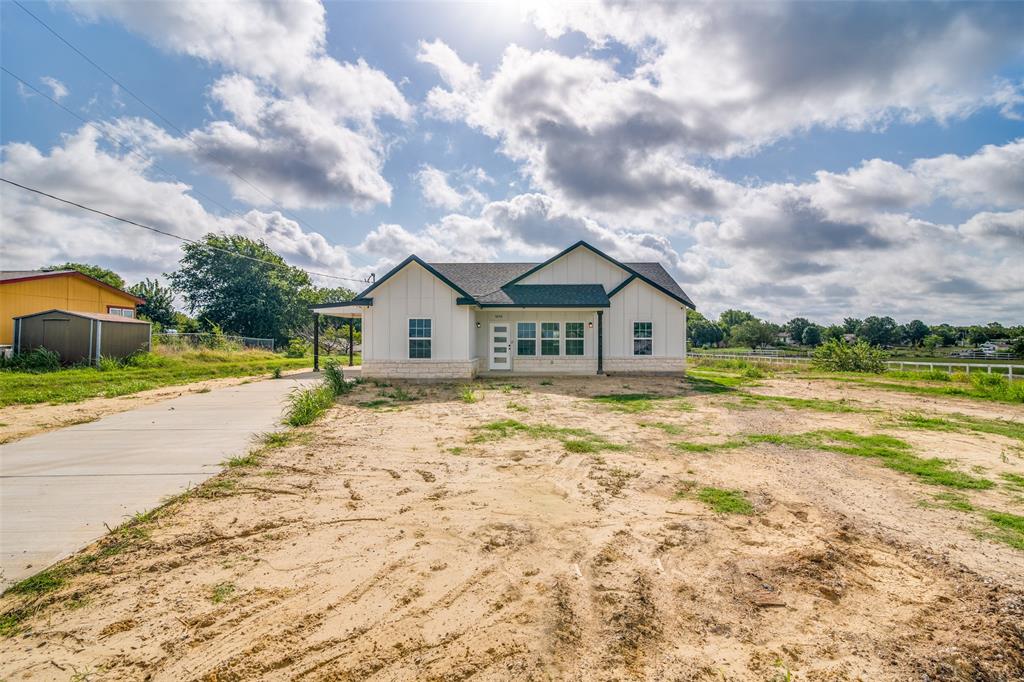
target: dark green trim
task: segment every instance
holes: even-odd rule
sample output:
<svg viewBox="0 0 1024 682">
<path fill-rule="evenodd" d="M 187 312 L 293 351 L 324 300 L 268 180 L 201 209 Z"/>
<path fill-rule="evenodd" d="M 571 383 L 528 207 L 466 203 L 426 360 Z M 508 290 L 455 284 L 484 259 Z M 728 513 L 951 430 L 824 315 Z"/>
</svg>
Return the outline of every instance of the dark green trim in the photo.
<svg viewBox="0 0 1024 682">
<path fill-rule="evenodd" d="M 525 273 L 513 279 L 504 286 L 509 286 L 531 275 L 579 247 L 584 247 L 630 274 L 631 276 L 609 293 L 609 297 L 619 290 L 621 286 L 629 283 L 633 278 L 637 278 L 664 294 L 690 308 L 696 310 L 695 305 L 691 302 L 666 289 L 652 280 L 608 255 L 584 241 L 580 240 L 551 258 L 530 269 Z"/>
<path fill-rule="evenodd" d="M 638 277 L 634 274 L 632 274 L 607 294 L 610 299 L 612 297 L 627 286 Z"/>
<path fill-rule="evenodd" d="M 342 306 L 356 306 L 365 307 L 373 305 L 373 298 L 357 298 L 349 301 L 343 301 L 312 305 L 308 308 L 312 311 Z"/>
<path fill-rule="evenodd" d="M 373 284 L 358 295 L 356 300 L 364 298 L 372 291 L 381 285 L 397 273 L 413 262 L 418 264 L 465 298 L 475 300 L 469 293 L 465 291 L 433 267 L 415 255 L 411 255 L 391 270 Z"/>
</svg>

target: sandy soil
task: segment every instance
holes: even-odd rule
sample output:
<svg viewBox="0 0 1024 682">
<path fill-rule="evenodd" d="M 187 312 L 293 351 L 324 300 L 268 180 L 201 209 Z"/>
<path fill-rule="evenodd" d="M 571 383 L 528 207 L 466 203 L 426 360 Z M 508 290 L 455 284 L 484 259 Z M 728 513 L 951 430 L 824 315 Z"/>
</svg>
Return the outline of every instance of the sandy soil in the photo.
<svg viewBox="0 0 1024 682">
<path fill-rule="evenodd" d="M 213 379 L 175 386 L 164 387 L 112 398 L 93 398 L 74 403 L 54 404 L 9 405 L 0 408 L 0 444 L 12 442 L 39 433 L 63 427 L 95 421 L 101 417 L 189 394 L 236 385 L 266 378 L 268 374 L 257 376 Z M 295 372 L 283 372 L 287 375 Z"/>
<path fill-rule="evenodd" d="M 21 633 L 0 642 L 0 678 L 203 680 L 617 680 L 775 680 L 790 672 L 796 680 L 1018 680 L 1024 677 L 1024 552 L 979 535 L 983 517 L 922 504 L 941 490 L 864 458 L 764 445 L 705 453 L 681 453 L 671 441 L 718 442 L 736 434 L 797 432 L 836 427 L 904 436 L 923 455 L 947 456 L 980 475 L 1024 470 L 1014 442 L 995 435 L 884 429 L 885 413 L 845 414 L 734 405 L 735 394 L 695 394 L 680 380 L 589 378 L 582 380 L 519 380 L 516 388 L 478 390 L 478 402 L 462 403 L 454 387 L 407 387 L 418 400 L 375 409 L 358 406 L 388 390 L 363 384 L 311 428 L 306 441 L 273 452 L 257 467 L 222 474 L 236 482 L 222 496 L 194 497 L 171 509 L 129 551 L 107 558 L 40 603 Z M 572 454 L 558 441 L 522 435 L 475 443 L 473 426 L 499 419 L 589 429 L 626 449 Z M 751 516 L 717 514 L 687 492 L 701 486 L 742 489 L 755 508 Z M 649 412 L 625 413 L 586 396 L 614 392 L 664 394 Z M 858 389 L 857 398 L 885 411 L 922 410 L 920 397 Z M 1022 513 L 1021 496 L 1001 488 L 966 492 L 975 506 Z M 817 398 L 834 390 L 831 384 L 778 379 L 751 390 Z M 1008 418 L 1024 419 L 1022 408 L 970 403 Z M 25 607 L 20 597 L 5 596 L 0 611 Z"/>
</svg>

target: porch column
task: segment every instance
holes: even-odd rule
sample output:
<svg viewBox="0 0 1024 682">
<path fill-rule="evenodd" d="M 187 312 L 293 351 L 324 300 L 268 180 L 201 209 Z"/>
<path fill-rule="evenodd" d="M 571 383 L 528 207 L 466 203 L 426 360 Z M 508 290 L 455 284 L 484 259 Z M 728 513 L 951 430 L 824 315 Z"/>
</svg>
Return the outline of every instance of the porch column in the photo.
<svg viewBox="0 0 1024 682">
<path fill-rule="evenodd" d="M 354 333 L 353 335 L 354 319 L 350 317 L 348 320 L 348 352 L 349 360 L 348 364 L 350 367 L 353 366 L 353 343 Z"/>
<path fill-rule="evenodd" d="M 603 311 L 598 309 L 597 314 L 597 374 L 600 375 L 604 374 L 603 367 Z"/>
<path fill-rule="evenodd" d="M 313 345 L 314 365 L 313 372 L 319 372 L 319 313 L 313 313 L 313 323 L 314 327 L 313 334 Z"/>
</svg>

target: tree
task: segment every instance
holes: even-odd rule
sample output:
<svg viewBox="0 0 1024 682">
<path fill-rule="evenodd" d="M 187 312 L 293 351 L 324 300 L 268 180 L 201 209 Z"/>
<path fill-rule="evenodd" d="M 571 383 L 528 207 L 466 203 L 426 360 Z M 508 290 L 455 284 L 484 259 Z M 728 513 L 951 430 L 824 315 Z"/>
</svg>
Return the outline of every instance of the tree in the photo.
<svg viewBox="0 0 1024 682">
<path fill-rule="evenodd" d="M 696 311 L 687 309 L 687 335 L 691 346 L 701 347 L 706 345 L 709 346 L 717 344 L 725 338 L 725 333 L 720 325 L 707 319 L 704 315 Z"/>
<path fill-rule="evenodd" d="M 753 349 L 771 343 L 775 338 L 776 333 L 772 326 L 755 319 L 742 322 L 731 330 L 730 338 L 732 343 L 741 346 L 748 346 Z"/>
<path fill-rule="evenodd" d="M 958 336 L 957 330 L 948 323 L 930 327 L 931 334 L 938 336 L 941 340 L 939 345 L 944 346 L 952 346 L 956 344 Z"/>
<path fill-rule="evenodd" d="M 804 330 L 813 324 L 805 318 L 801 317 L 797 317 L 792 319 L 783 326 L 784 330 L 788 333 L 791 339 L 796 343 L 800 343 L 803 337 Z"/>
<path fill-rule="evenodd" d="M 103 282 L 113 287 L 120 289 L 125 289 L 126 284 L 124 279 L 112 270 L 95 265 L 72 262 L 43 267 L 41 270 L 47 272 L 66 270 L 73 270 L 81 273 Z"/>
<path fill-rule="evenodd" d="M 803 344 L 812 347 L 817 346 L 821 343 L 822 337 L 821 328 L 814 324 L 810 324 L 804 328 L 801 339 Z"/>
<path fill-rule="evenodd" d="M 935 334 L 930 334 L 924 338 L 921 345 L 930 353 L 934 352 L 936 348 L 942 344 L 942 338 Z"/>
<path fill-rule="evenodd" d="M 1010 352 L 1019 357 L 1024 357 L 1024 334 L 1013 339 L 1010 344 Z"/>
<path fill-rule="evenodd" d="M 157 280 L 148 278 L 128 289 L 133 294 L 146 300 L 137 307 L 137 313 L 141 316 L 164 327 L 173 327 L 176 320 L 173 304 L 174 300 L 173 291 L 168 287 L 164 287 Z"/>
<path fill-rule="evenodd" d="M 855 334 L 859 331 L 862 321 L 856 318 L 848 318 L 843 319 L 843 325 L 845 333 Z"/>
<path fill-rule="evenodd" d="M 727 333 L 734 327 L 744 322 L 756 320 L 755 316 L 751 313 L 734 309 L 730 309 L 720 313 L 719 322 Z"/>
<path fill-rule="evenodd" d="M 930 331 L 929 327 L 920 320 L 915 319 L 906 325 L 904 331 L 906 341 L 911 345 L 918 345 L 929 335 Z"/>
<path fill-rule="evenodd" d="M 858 337 L 870 344 L 876 346 L 890 345 L 893 341 L 896 333 L 897 327 L 895 320 L 889 316 L 883 317 L 871 316 L 864 319 L 857 332 Z"/>
<path fill-rule="evenodd" d="M 967 333 L 967 339 L 970 344 L 975 345 L 979 345 L 989 340 L 989 337 L 986 328 L 979 326 L 971 326 Z"/>
<path fill-rule="evenodd" d="M 239 235 L 207 234 L 201 242 L 184 244 L 178 270 L 168 275 L 174 289 L 183 296 L 186 308 L 207 325 L 218 325 L 228 333 L 256 337 L 273 338 L 283 345 L 297 326 L 309 320 L 308 305 L 311 283 L 308 275 L 302 270 L 288 265 L 262 241 L 255 241 Z M 231 255 L 233 253 L 244 255 L 248 258 Z"/>
<path fill-rule="evenodd" d="M 846 333 L 845 328 L 841 325 L 829 325 L 822 333 L 823 340 L 834 340 L 843 341 Z"/>
</svg>

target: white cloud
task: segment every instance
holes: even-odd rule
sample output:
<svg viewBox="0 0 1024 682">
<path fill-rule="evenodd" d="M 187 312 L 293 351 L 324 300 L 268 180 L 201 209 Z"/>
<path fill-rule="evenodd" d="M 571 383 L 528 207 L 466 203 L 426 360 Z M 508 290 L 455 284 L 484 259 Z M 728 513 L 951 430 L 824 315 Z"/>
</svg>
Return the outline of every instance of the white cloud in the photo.
<svg viewBox="0 0 1024 682">
<path fill-rule="evenodd" d="M 1005 207 L 1024 205 L 1024 137 L 1002 146 L 987 145 L 974 154 L 964 157 L 948 154 L 933 158 L 918 160 L 912 166 L 913 172 L 935 187 L 940 192 L 961 206 L 982 206 Z"/>
<path fill-rule="evenodd" d="M 338 61 L 327 54 L 325 12 L 319 1 L 307 0 L 256 3 L 187 1 L 151 3 L 115 0 L 72 4 L 72 10 L 90 19 L 111 18 L 165 49 L 209 61 L 233 70 L 213 83 L 209 94 L 231 120 L 215 120 L 187 135 L 200 148 L 185 142 L 167 147 L 191 156 L 228 182 L 238 198 L 263 207 L 274 204 L 267 195 L 289 208 L 321 208 L 345 204 L 360 209 L 391 201 L 392 187 L 382 174 L 389 142 L 376 123 L 381 116 L 410 122 L 413 110 L 388 76 L 360 59 L 352 63 Z"/>
<path fill-rule="evenodd" d="M 44 76 L 40 78 L 41 82 L 51 89 L 52 96 L 58 102 L 68 96 L 69 91 L 65 84 L 55 78 L 48 76 Z"/>
<path fill-rule="evenodd" d="M 292 264 L 330 274 L 362 276 L 366 270 L 353 266 L 344 248 L 330 244 L 321 234 L 304 231 L 298 224 L 276 212 L 249 211 L 243 216 L 210 214 L 191 194 L 187 184 L 150 179 L 151 161 L 137 154 L 119 156 L 103 150 L 98 143 L 99 132 L 85 126 L 45 154 L 27 143 L 14 143 L 3 146 L 2 174 L 30 187 L 57 188 L 62 197 L 189 238 L 198 238 L 208 232 L 228 232 L 263 240 Z M 67 260 L 94 262 L 114 269 L 131 281 L 174 269 L 181 252 L 178 241 L 98 216 L 4 185 L 2 189 L 3 221 L 3 268 L 30 269 Z"/>
<path fill-rule="evenodd" d="M 478 190 L 469 184 L 469 181 L 481 181 L 477 172 L 481 169 L 456 174 L 467 180 L 457 189 L 451 185 L 451 175 L 428 164 L 424 164 L 414 176 L 419 185 L 422 196 L 428 205 L 445 209 L 451 211 L 470 204 L 480 204 L 486 202 L 486 197 Z"/>
</svg>

